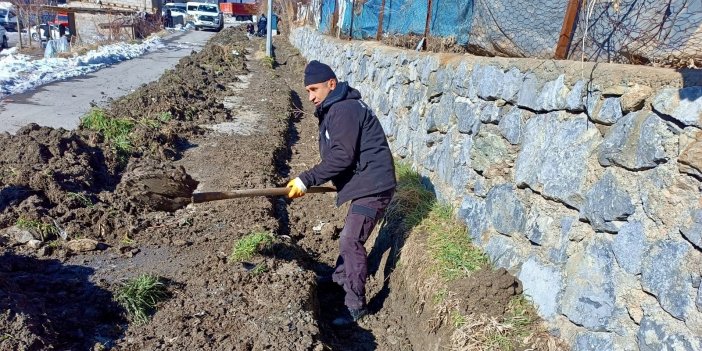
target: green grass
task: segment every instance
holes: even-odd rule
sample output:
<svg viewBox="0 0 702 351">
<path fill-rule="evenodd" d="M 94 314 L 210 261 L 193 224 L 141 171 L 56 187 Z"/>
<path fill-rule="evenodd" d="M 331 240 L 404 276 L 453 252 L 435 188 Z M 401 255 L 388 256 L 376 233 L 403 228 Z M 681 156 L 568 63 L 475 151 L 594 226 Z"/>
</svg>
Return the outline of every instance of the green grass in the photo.
<svg viewBox="0 0 702 351">
<path fill-rule="evenodd" d="M 143 324 L 148 322 L 150 315 L 155 311 L 156 305 L 160 302 L 165 300 L 168 296 L 167 290 L 165 284 L 161 282 L 160 278 L 152 275 L 143 274 L 135 278 L 128 280 L 119 288 L 115 299 L 125 310 L 131 320 L 138 324 Z"/>
<path fill-rule="evenodd" d="M 466 227 L 452 217 L 453 210 L 450 206 L 436 203 L 421 225 L 429 234 L 428 241 L 430 254 L 437 264 L 437 269 L 442 278 L 449 281 L 466 276 L 471 272 L 485 266 L 489 263 L 488 257 L 479 249 L 471 243 Z"/>
<path fill-rule="evenodd" d="M 436 200 L 435 195 L 421 183 L 421 175 L 412 169 L 411 166 L 404 163 L 396 163 L 396 175 L 398 183 L 395 194 L 387 212 L 387 217 L 389 221 L 397 220 L 401 221 L 402 225 L 406 230 L 410 230 L 422 222 L 432 208 Z"/>
<path fill-rule="evenodd" d="M 132 147 L 130 138 L 130 134 L 135 125 L 133 121 L 125 118 L 109 118 L 102 109 L 96 108 L 92 108 L 81 120 L 81 127 L 87 129 L 96 131 L 103 134 L 107 142 L 112 143 L 114 148 L 119 151 L 126 152 L 131 151 Z"/>
<path fill-rule="evenodd" d="M 466 226 L 454 218 L 453 209 L 450 205 L 437 202 L 435 196 L 422 182 L 422 176 L 405 163 L 396 163 L 396 172 L 398 183 L 396 193 L 388 211 L 389 220 L 400 220 L 406 230 L 417 229 L 421 232 L 425 232 L 428 237 L 429 254 L 436 264 L 434 268 L 444 280 L 449 281 L 465 276 L 471 272 L 488 264 L 488 257 L 471 243 Z"/>
<path fill-rule="evenodd" d="M 267 57 L 262 58 L 262 62 L 265 67 L 272 69 L 274 68 L 275 60 L 274 58 L 270 56 L 265 56 Z"/>
<path fill-rule="evenodd" d="M 94 206 L 94 205 L 91 199 L 87 196 L 81 193 L 73 192 L 68 192 L 67 194 L 69 198 L 77 200 L 79 203 L 85 207 L 90 208 Z"/>
<path fill-rule="evenodd" d="M 159 114 L 157 119 L 161 122 L 164 123 L 166 123 L 172 120 L 173 118 L 173 116 L 170 111 L 166 111 L 168 112 L 163 112 Z"/>
<path fill-rule="evenodd" d="M 231 254 L 228 260 L 235 262 L 239 262 L 247 260 L 270 247 L 273 241 L 273 235 L 267 232 L 254 232 L 243 237 L 235 243 Z"/>
<path fill-rule="evenodd" d="M 54 225 L 41 222 L 37 220 L 30 220 L 23 217 L 20 217 L 15 224 L 18 228 L 27 230 L 32 231 L 40 235 L 43 242 L 50 236 L 58 234 L 59 230 Z"/>
</svg>

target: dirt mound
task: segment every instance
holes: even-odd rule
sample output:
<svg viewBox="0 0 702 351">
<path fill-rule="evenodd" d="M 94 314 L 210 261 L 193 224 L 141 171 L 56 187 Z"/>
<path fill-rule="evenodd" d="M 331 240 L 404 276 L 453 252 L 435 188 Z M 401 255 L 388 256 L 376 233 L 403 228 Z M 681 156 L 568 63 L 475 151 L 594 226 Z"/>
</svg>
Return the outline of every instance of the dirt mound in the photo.
<svg viewBox="0 0 702 351">
<path fill-rule="evenodd" d="M 146 162 L 132 164 L 126 171 L 125 175 L 117 188 L 117 193 L 129 203 L 140 209 L 155 211 L 174 211 L 184 207 L 191 202 L 191 197 L 198 184 L 183 168 L 161 163 L 154 162 L 150 164 Z"/>
<path fill-rule="evenodd" d="M 488 268 L 484 268 L 472 273 L 469 277 L 455 281 L 449 286 L 450 291 L 457 293 L 460 303 L 459 307 L 461 312 L 465 315 L 476 313 L 481 313 L 499 318 L 502 318 L 506 312 L 508 304 L 513 297 L 522 293 L 521 282 L 503 268 L 495 270 Z"/>
<path fill-rule="evenodd" d="M 120 323 L 125 322 L 116 311 L 121 310 L 112 300 L 110 292 L 90 282 L 87 278 L 94 272 L 90 268 L 71 265 L 67 266 L 56 260 L 39 260 L 6 252 L 0 258 L 0 308 L 3 312 L 0 316 L 3 336 L 0 340 L 0 350 L 44 350 L 48 349 L 69 350 L 91 350 L 94 345 L 120 336 Z"/>
</svg>

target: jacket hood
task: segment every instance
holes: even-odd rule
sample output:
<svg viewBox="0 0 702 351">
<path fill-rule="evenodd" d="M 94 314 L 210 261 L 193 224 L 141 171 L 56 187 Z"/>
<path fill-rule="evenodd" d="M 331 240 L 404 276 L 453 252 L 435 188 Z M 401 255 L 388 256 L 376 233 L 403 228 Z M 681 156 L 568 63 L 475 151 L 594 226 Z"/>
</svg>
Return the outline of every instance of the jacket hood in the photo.
<svg viewBox="0 0 702 351">
<path fill-rule="evenodd" d="M 319 118 L 320 122 L 323 120 L 324 116 L 332 105 L 338 102 L 351 99 L 356 100 L 361 100 L 361 95 L 359 91 L 355 89 L 350 87 L 347 82 L 339 82 L 334 90 L 332 90 L 319 107 L 316 108 L 315 115 Z"/>
</svg>

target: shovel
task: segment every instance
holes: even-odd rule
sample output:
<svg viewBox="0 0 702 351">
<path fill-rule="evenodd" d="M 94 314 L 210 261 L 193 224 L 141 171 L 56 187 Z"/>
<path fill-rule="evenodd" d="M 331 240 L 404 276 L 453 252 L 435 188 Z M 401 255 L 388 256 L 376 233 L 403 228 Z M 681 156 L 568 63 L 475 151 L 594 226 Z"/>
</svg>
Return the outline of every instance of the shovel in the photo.
<svg viewBox="0 0 702 351">
<path fill-rule="evenodd" d="M 291 188 L 283 187 L 278 187 L 276 188 L 264 188 L 239 190 L 224 192 L 204 192 L 192 194 L 191 203 L 200 203 L 220 200 L 261 196 L 284 196 L 288 194 Z M 317 186 L 308 188 L 306 193 L 320 193 L 335 192 L 338 190 L 334 187 L 328 186 Z"/>
</svg>

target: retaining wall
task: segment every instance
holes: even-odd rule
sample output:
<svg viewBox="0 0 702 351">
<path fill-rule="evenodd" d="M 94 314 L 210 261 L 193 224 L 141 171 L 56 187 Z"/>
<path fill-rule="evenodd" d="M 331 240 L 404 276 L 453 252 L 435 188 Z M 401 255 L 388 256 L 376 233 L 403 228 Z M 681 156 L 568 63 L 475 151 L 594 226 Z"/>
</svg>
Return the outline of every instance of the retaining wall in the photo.
<svg viewBox="0 0 702 351">
<path fill-rule="evenodd" d="M 498 266 L 507 268 L 523 282 L 525 290 L 557 334 L 569 342 L 574 350 L 702 350 L 702 137 L 702 75 L 699 70 L 675 71 L 651 67 L 544 60 L 491 58 L 444 54 L 428 54 L 382 46 L 372 42 L 341 41 L 324 36 L 309 28 L 297 28 L 289 38 L 308 60 L 316 59 L 331 65 L 338 77 L 356 87 L 378 114 L 396 157 L 411 163 L 432 182 L 439 198 L 457 204 L 457 215 L 466 221 L 474 243 L 482 247 Z"/>
</svg>

